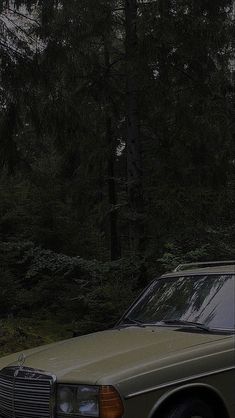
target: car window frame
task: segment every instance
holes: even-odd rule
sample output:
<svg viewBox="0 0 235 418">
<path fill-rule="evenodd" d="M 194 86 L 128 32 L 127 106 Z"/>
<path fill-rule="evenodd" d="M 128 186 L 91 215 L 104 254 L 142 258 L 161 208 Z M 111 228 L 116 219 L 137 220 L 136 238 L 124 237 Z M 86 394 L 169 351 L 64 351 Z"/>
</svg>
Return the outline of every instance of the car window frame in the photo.
<svg viewBox="0 0 235 418">
<path fill-rule="evenodd" d="M 229 271 L 223 272 L 224 271 L 218 272 L 205 272 L 207 271 L 202 272 L 202 271 L 198 272 L 194 271 L 195 272 L 190 272 L 182 270 L 183 271 L 168 273 L 164 274 L 152 280 L 135 299 L 116 324 L 115 328 L 119 326 L 132 310 L 144 297 L 146 293 L 151 287 L 152 286 L 154 286 L 157 281 L 161 280 L 165 280 L 184 276 L 184 275 L 188 277 L 192 276 L 205 276 L 214 275 L 212 276 L 218 275 L 220 276 L 225 275 L 230 276 L 234 276 L 234 281 L 235 279 L 235 272 L 227 272 Z M 230 329 L 222 328 L 220 329 L 213 329 L 214 331 L 218 331 L 218 333 L 222 331 L 227 332 L 233 334 L 235 333 L 235 329 Z M 154 326 L 154 324 L 151 325 Z"/>
</svg>

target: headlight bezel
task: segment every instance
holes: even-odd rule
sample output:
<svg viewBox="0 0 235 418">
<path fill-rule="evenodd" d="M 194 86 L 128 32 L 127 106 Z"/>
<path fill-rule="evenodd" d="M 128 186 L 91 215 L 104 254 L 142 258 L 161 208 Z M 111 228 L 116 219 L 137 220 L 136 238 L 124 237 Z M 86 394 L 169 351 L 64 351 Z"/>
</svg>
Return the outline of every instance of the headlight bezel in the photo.
<svg viewBox="0 0 235 418">
<path fill-rule="evenodd" d="M 63 383 L 57 385 L 57 396 L 56 409 L 58 418 L 122 418 L 124 414 L 124 403 L 122 398 L 118 390 L 114 386 L 108 385 L 95 385 L 73 384 L 61 384 Z M 69 392 L 74 394 L 74 404 L 79 401 L 75 397 L 79 390 L 80 389 L 84 389 L 84 393 L 87 392 L 87 394 L 82 398 L 80 398 L 80 402 L 85 402 L 90 399 L 94 406 L 94 399 L 96 403 L 96 406 L 94 410 L 88 414 L 87 412 L 84 413 L 80 411 L 66 412 L 61 411 L 58 403 L 59 395 L 62 389 L 68 390 Z"/>
<path fill-rule="evenodd" d="M 99 403 L 99 386 L 94 385 L 70 384 L 58 384 L 57 390 L 56 401 L 56 410 L 57 416 L 62 418 L 66 417 L 81 418 L 81 417 L 88 418 L 100 418 Z M 69 402 L 64 399 L 64 406 L 62 409 L 62 404 L 61 393 L 66 392 L 71 396 L 70 409 L 69 407 L 66 413 L 66 408 L 65 404 Z M 88 406 L 90 400 L 91 406 L 91 410 L 87 412 L 81 410 L 83 409 L 87 402 Z M 95 410 L 92 412 L 92 404 Z"/>
</svg>

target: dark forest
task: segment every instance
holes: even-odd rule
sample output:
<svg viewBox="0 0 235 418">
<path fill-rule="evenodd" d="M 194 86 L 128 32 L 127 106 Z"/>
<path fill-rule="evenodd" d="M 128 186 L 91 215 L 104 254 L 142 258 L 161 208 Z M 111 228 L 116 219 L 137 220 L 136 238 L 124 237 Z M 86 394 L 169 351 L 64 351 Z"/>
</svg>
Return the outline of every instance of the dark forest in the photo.
<svg viewBox="0 0 235 418">
<path fill-rule="evenodd" d="M 72 335 L 74 331 L 82 334 L 112 326 L 133 299 L 153 278 L 183 262 L 235 259 L 235 230 L 234 203 L 235 189 L 234 62 L 234 39 L 233 0 L 28 0 L 6 1 L 0 0 L 0 312 L 1 354 Z"/>
</svg>

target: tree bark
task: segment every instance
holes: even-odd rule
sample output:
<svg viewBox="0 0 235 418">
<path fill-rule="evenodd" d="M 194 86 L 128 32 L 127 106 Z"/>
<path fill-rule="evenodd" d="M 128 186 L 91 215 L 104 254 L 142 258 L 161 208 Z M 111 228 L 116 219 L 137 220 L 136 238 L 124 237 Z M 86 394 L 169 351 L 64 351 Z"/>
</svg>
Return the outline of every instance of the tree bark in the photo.
<svg viewBox="0 0 235 418">
<path fill-rule="evenodd" d="M 232 24 L 232 39 L 231 44 L 233 53 L 232 56 L 232 65 L 231 74 L 232 96 L 232 127 L 233 143 L 231 152 L 232 162 L 231 184 L 231 193 L 232 199 L 231 197 L 232 207 L 232 212 L 234 211 L 235 197 L 235 0 L 233 0 Z"/>
<path fill-rule="evenodd" d="M 111 103 L 110 93 L 109 90 L 109 86 L 107 86 L 108 91 L 106 99 L 106 141 L 108 149 L 108 187 L 109 207 L 110 205 L 109 212 L 110 234 L 110 254 L 111 260 L 115 260 L 120 258 L 121 254 L 120 243 L 118 231 L 118 224 L 117 201 L 116 184 L 115 179 L 114 156 L 113 135 L 112 130 Z M 107 85 L 109 81 L 110 71 L 110 59 L 109 40 L 105 38 L 104 43 L 105 64 L 107 77 Z"/>
<path fill-rule="evenodd" d="M 129 213 L 130 239 L 130 249 L 134 254 L 144 251 L 144 225 L 143 218 L 144 209 L 143 186 L 142 180 L 143 172 L 142 166 L 141 143 L 138 115 L 138 54 L 137 19 L 137 0 L 125 0 L 126 43 L 126 113 L 127 135 L 126 141 L 127 143 L 127 173 Z"/>
</svg>

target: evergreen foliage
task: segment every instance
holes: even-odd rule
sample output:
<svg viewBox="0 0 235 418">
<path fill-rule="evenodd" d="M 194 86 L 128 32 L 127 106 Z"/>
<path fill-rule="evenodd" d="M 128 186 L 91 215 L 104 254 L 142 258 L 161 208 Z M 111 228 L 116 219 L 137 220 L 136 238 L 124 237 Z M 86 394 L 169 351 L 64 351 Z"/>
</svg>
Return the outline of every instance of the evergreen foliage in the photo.
<svg viewBox="0 0 235 418">
<path fill-rule="evenodd" d="M 231 74 L 233 24 L 231 10 L 234 3 L 230 0 L 158 0 L 154 1 L 118 0 L 39 0 L 0 0 L 0 219 L 0 309 L 3 320 L 34 317 L 44 320 L 52 318 L 82 332 L 87 332 L 111 326 L 140 289 L 158 274 L 182 262 L 235 258 L 234 193 L 234 90 Z"/>
</svg>

